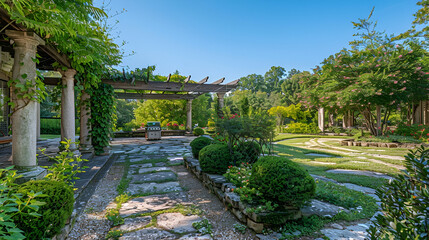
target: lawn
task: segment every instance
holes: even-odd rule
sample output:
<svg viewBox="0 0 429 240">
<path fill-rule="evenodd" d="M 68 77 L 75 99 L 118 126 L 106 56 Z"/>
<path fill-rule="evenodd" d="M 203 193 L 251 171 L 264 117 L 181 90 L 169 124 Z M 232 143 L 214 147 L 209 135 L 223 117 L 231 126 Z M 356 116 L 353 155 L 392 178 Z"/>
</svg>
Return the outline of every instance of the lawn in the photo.
<svg viewBox="0 0 429 240">
<path fill-rule="evenodd" d="M 288 140 L 277 142 L 274 146 L 274 150 L 279 156 L 283 156 L 292 160 L 298 163 L 306 169 L 312 174 L 327 177 L 343 183 L 351 183 L 372 188 L 377 188 L 384 184 L 387 180 L 386 179 L 359 175 L 331 173 L 326 171 L 330 169 L 342 169 L 361 170 L 378 172 L 393 176 L 400 174 L 400 170 L 388 164 L 394 164 L 402 167 L 402 160 L 384 158 L 374 156 L 377 154 L 393 156 L 404 156 L 408 151 L 408 149 L 380 149 L 340 146 L 338 141 L 323 141 L 328 147 L 317 145 L 317 140 L 319 137 L 304 135 L 295 135 L 298 137 L 293 137 L 293 134 L 288 134 Z M 327 154 L 327 157 L 306 155 L 310 153 Z M 341 150 L 329 147 L 340 147 L 346 150 Z M 362 155 L 357 153 L 375 154 L 373 155 Z M 336 151 L 336 153 L 329 152 Z"/>
</svg>

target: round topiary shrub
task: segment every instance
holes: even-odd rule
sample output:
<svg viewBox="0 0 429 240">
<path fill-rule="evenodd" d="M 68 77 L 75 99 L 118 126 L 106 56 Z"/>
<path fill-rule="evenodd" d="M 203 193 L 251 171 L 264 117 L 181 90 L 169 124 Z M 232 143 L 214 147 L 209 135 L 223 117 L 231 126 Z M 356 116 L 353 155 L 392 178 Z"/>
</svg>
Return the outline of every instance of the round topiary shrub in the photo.
<svg viewBox="0 0 429 240">
<path fill-rule="evenodd" d="M 257 142 L 253 141 L 247 141 L 249 142 L 244 142 L 240 144 L 236 147 L 236 151 L 241 153 L 237 155 L 240 156 L 239 159 L 236 159 L 236 162 L 244 162 L 253 163 L 257 161 L 261 153 L 261 148 L 259 144 Z"/>
<path fill-rule="evenodd" d="M 193 134 L 196 136 L 200 136 L 205 134 L 204 130 L 201 128 L 198 127 L 193 130 Z"/>
<path fill-rule="evenodd" d="M 314 179 L 309 174 L 307 171 L 294 162 L 285 158 L 273 156 L 266 156 L 261 158 L 253 165 L 251 175 L 249 180 L 249 184 L 257 189 L 261 192 L 264 199 L 280 205 L 292 207 L 301 207 L 314 196 L 316 187 Z"/>
<path fill-rule="evenodd" d="M 18 186 L 17 192 L 23 194 L 24 196 L 31 191 L 36 193 L 41 192 L 47 196 L 43 197 L 39 197 L 38 200 L 46 204 L 41 206 L 37 212 L 37 213 L 43 215 L 39 217 L 35 217 L 25 213 L 17 214 L 12 218 L 19 229 L 23 230 L 27 239 L 40 239 L 51 238 L 58 233 L 59 233 L 64 226 L 67 220 L 72 214 L 74 202 L 74 194 L 72 188 L 64 182 L 60 182 L 48 180 L 36 180 L 34 181 L 30 181 Z"/>
<path fill-rule="evenodd" d="M 199 158 L 199 154 L 200 150 L 209 145 L 212 144 L 212 140 L 206 137 L 199 137 L 195 139 L 190 143 L 190 144 L 194 158 L 198 159 Z"/>
<path fill-rule="evenodd" d="M 221 144 L 214 144 L 207 146 L 202 149 L 199 154 L 199 158 L 200 166 L 203 172 L 215 174 L 224 174 L 232 162 L 232 157 L 230 153 L 227 145 Z"/>
</svg>

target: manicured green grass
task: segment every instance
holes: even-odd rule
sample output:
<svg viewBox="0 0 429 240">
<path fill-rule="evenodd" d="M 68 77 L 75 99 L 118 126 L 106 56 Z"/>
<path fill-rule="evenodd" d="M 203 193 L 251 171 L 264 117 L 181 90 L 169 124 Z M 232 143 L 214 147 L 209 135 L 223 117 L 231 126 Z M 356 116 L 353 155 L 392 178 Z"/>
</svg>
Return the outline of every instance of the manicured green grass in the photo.
<svg viewBox="0 0 429 240">
<path fill-rule="evenodd" d="M 283 133 L 279 133 L 273 140 L 274 142 L 288 139 L 299 138 L 338 138 L 347 139 L 351 139 L 354 137 L 352 136 L 337 136 L 321 135 L 313 134 L 315 135 L 305 134 L 299 134 Z"/>
<path fill-rule="evenodd" d="M 387 181 L 387 180 L 378 178 L 366 176 L 347 174 L 328 173 L 326 170 L 333 169 L 348 169 L 359 170 L 374 171 L 388 174 L 393 176 L 401 172 L 398 169 L 390 167 L 380 163 L 374 163 L 368 160 L 341 154 L 333 154 L 328 152 L 324 152 L 319 149 L 306 149 L 295 146 L 301 142 L 309 141 L 308 137 L 307 139 L 293 139 L 280 142 L 274 146 L 275 151 L 279 156 L 283 156 L 296 162 L 308 170 L 310 174 L 318 175 L 333 179 L 339 182 L 356 184 L 362 186 L 373 188 L 378 188 Z M 307 153 L 323 153 L 333 156 L 331 157 L 326 157 L 308 156 Z"/>
<path fill-rule="evenodd" d="M 61 136 L 61 135 L 45 134 L 41 134 L 40 137 L 41 140 L 45 140 L 49 139 L 60 138 Z"/>
<path fill-rule="evenodd" d="M 409 151 L 409 149 L 401 148 L 381 148 L 377 147 L 377 148 L 371 147 L 367 147 L 347 146 L 341 146 L 340 142 L 335 142 L 333 141 L 331 142 L 325 142 L 325 144 L 330 145 L 336 147 L 340 147 L 353 150 L 357 150 L 363 152 L 373 154 L 377 154 L 395 156 L 405 156 Z"/>
</svg>

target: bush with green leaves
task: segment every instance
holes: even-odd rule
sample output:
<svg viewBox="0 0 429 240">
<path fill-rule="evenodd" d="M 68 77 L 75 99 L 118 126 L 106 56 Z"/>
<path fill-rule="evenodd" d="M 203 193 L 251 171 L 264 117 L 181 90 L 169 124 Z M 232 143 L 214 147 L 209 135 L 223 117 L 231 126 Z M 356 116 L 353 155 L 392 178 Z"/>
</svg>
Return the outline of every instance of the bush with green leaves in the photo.
<svg viewBox="0 0 429 240">
<path fill-rule="evenodd" d="M 85 171 L 81 170 L 87 167 L 85 166 L 80 168 L 79 163 L 83 161 L 89 161 L 85 159 L 82 159 L 80 155 L 79 156 L 75 156 L 74 152 L 70 150 L 70 146 L 71 142 L 69 139 L 65 141 L 60 141 L 64 149 L 57 156 L 49 158 L 56 162 L 50 166 L 44 167 L 48 170 L 48 174 L 44 177 L 47 179 L 57 181 L 61 181 L 65 182 L 71 186 L 75 185 L 73 180 L 80 179 L 75 175 Z M 43 155 L 46 149 L 41 149 Z"/>
<path fill-rule="evenodd" d="M 0 239 L 12 240 L 18 240 L 25 239 L 24 231 L 17 226 L 14 220 L 15 216 L 24 214 L 35 219 L 41 216 L 38 212 L 40 207 L 46 203 L 39 201 L 40 198 L 46 196 L 39 191 L 39 192 L 30 191 L 25 194 L 17 193 L 16 190 L 18 185 L 14 182 L 23 175 L 18 175 L 16 170 L 13 170 L 13 166 L 4 169 L 0 169 Z"/>
<path fill-rule="evenodd" d="M 259 144 L 255 141 L 249 141 L 245 142 L 242 142 L 235 147 L 234 150 L 235 151 L 240 154 L 235 154 L 236 159 L 236 163 L 242 162 L 247 163 L 251 163 L 251 164 L 257 161 L 261 153 L 261 148 Z"/>
<path fill-rule="evenodd" d="M 213 143 L 214 142 L 210 139 L 206 137 L 199 137 L 195 139 L 190 143 L 190 144 L 194 158 L 198 159 L 199 157 L 199 152 L 205 147 Z"/>
<path fill-rule="evenodd" d="M 314 196 L 316 187 L 314 179 L 310 176 L 308 172 L 301 167 L 296 163 L 283 157 L 271 156 L 266 156 L 261 158 L 253 165 L 250 180 L 250 185 L 262 193 L 263 198 L 281 206 L 301 207 Z"/>
<path fill-rule="evenodd" d="M 205 134 L 204 130 L 201 128 L 198 127 L 193 130 L 193 134 L 196 136 L 200 136 Z"/>
<path fill-rule="evenodd" d="M 296 122 L 298 123 L 291 122 L 293 123 L 288 124 L 286 129 L 283 131 L 286 133 L 304 133 L 315 134 L 320 132 L 320 130 L 316 124 L 314 123 L 306 124 L 308 123 L 302 123 Z"/>
<path fill-rule="evenodd" d="M 70 186 L 63 182 L 48 180 L 33 180 L 25 183 L 17 187 L 17 192 L 25 196 L 33 192 L 43 192 L 44 196 L 39 199 L 47 204 L 41 205 L 38 212 L 42 215 L 38 218 L 24 212 L 23 212 L 12 217 L 18 228 L 24 231 L 26 238 L 31 239 L 39 239 L 50 238 L 59 233 L 64 226 L 67 220 L 72 214 L 74 202 L 74 194 L 72 189 Z M 23 201 L 28 200 L 24 198 Z"/>
<path fill-rule="evenodd" d="M 199 158 L 200 166 L 203 172 L 215 174 L 224 174 L 232 163 L 232 157 L 229 150 L 228 146 L 223 144 L 214 144 L 204 147 L 199 153 Z"/>
<path fill-rule="evenodd" d="M 411 150 L 405 158 L 405 165 L 406 169 L 403 174 L 399 175 L 389 182 L 384 186 L 377 190 L 376 194 L 381 200 L 381 210 L 383 214 L 377 215 L 368 231 L 371 240 L 386 239 L 429 239 L 429 149 L 421 147 L 414 151 Z"/>
</svg>

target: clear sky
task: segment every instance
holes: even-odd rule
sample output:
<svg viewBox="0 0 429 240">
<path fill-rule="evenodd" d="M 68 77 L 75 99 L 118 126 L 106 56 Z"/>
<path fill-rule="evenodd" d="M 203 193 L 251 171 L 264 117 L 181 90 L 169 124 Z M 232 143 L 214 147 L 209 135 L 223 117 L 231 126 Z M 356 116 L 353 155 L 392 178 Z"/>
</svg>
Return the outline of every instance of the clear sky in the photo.
<svg viewBox="0 0 429 240">
<path fill-rule="evenodd" d="M 134 55 L 125 58 L 123 67 L 128 66 L 132 69 L 152 65 L 156 66 L 156 74 L 167 75 L 177 70 L 183 75 L 191 75 L 192 80 L 198 81 L 207 76 L 210 82 L 226 76 L 225 83 L 253 73 L 263 74 L 272 66 L 281 66 L 288 70 L 295 68 L 299 70 L 310 70 L 330 55 L 348 46 L 348 42 L 354 39 L 353 35 L 355 31 L 351 23 L 359 18 L 366 18 L 374 6 L 375 10 L 372 19 L 378 22 L 378 29 L 389 34 L 405 32 L 409 28 L 413 19 L 412 14 L 418 10 L 417 0 L 334 0 L 316 1 L 308 0 L 149 0 L 111 0 L 109 7 L 111 13 L 125 9 L 125 13 L 116 16 L 113 20 L 118 20 L 115 31 L 120 33 L 118 42 L 126 41 L 125 52 L 136 51 Z"/>
</svg>

